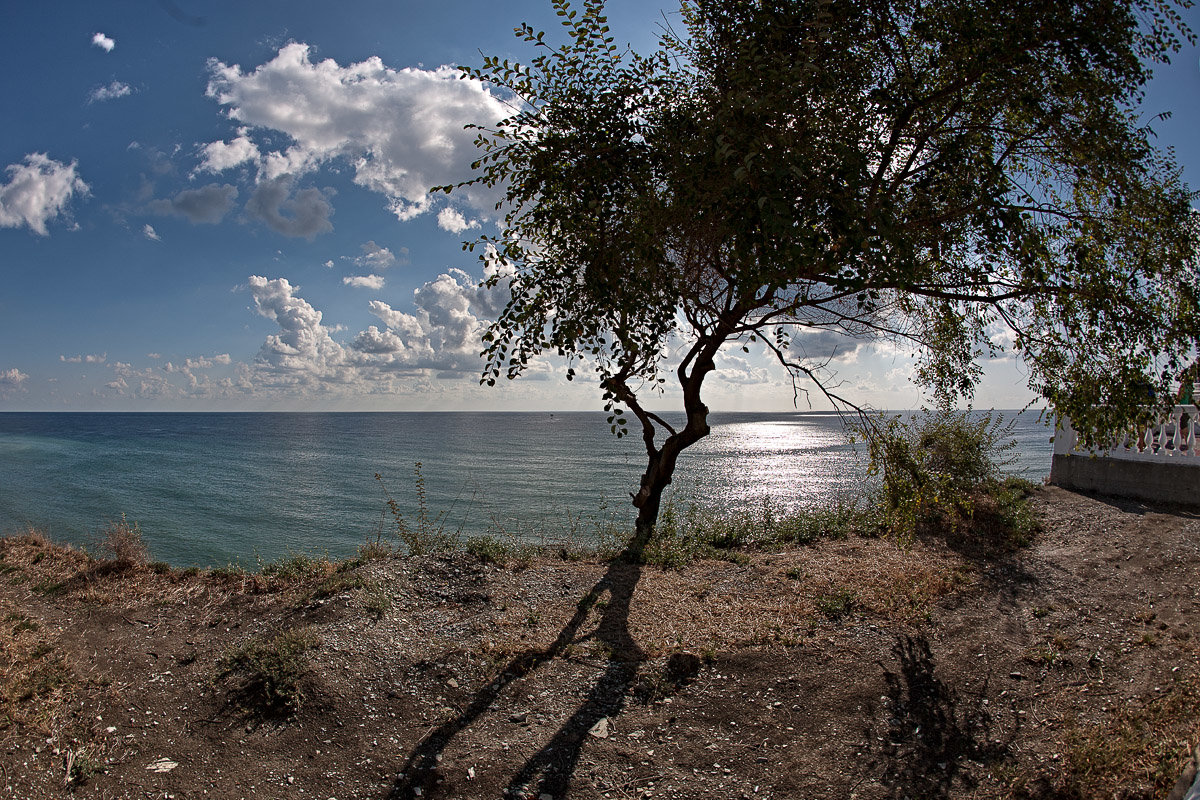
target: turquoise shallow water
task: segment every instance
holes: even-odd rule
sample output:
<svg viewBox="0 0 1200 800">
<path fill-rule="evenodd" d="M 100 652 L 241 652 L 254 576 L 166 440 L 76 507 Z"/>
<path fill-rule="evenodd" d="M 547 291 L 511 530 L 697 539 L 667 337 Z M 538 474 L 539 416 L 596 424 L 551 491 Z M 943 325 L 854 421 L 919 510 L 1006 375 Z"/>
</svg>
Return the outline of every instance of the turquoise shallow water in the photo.
<svg viewBox="0 0 1200 800">
<path fill-rule="evenodd" d="M 480 413 L 40 414 L 4 413 L 0 415 L 0 531 L 11 532 L 33 524 L 57 539 L 87 544 L 122 513 L 140 525 L 154 558 L 178 565 L 240 563 L 249 566 L 294 552 L 327 552 L 333 556 L 349 555 L 384 524 L 385 496 L 375 473 L 409 516 L 416 513 L 414 463 L 421 461 L 428 506 L 463 535 L 502 531 L 520 536 L 564 533 L 573 525 L 582 537 L 610 519 L 625 525 L 634 518 L 627 493 L 636 487 L 645 460 L 639 437 L 614 438 L 600 413 Z M 840 418 L 828 414 L 712 414 L 712 434 L 680 456 L 675 491 L 706 506 L 730 508 L 768 496 L 783 509 L 807 506 L 861 490 L 867 480 L 865 457 L 846 442 Z M 1012 470 L 1038 481 L 1048 473 L 1051 455 L 1048 430 L 1031 413 L 1016 417 L 1017 459 Z"/>
</svg>

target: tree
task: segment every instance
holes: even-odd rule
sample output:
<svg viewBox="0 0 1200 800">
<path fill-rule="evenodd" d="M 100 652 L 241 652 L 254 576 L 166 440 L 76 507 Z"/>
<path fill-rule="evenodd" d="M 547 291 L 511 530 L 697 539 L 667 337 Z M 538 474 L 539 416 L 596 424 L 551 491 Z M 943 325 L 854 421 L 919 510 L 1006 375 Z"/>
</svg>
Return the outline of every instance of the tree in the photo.
<svg viewBox="0 0 1200 800">
<path fill-rule="evenodd" d="M 568 36 L 556 45 L 526 23 L 516 33 L 537 50 L 528 66 L 486 57 L 482 68 L 465 71 L 513 98 L 513 116 L 479 132 L 475 183 L 503 189 L 503 232 L 476 241 L 499 265 L 489 282 L 507 282 L 512 297 L 485 337 L 486 383 L 517 376 L 543 352 L 566 357 L 568 380 L 581 365 L 596 370 L 614 432 L 624 434 L 631 412 L 649 458 L 634 500 L 639 536 L 650 536 L 680 452 L 709 433 L 702 388 L 722 347 L 761 345 L 790 373 L 797 398 L 815 390 L 840 410 L 863 412 L 827 370 L 830 352 L 808 352 L 814 333 L 836 334 L 852 341 L 889 336 L 918 350 L 918 381 L 945 404 L 970 396 L 1000 330 L 1008 330 L 1037 393 L 1089 437 L 1101 437 L 1131 423 L 1152 385 L 1160 399 L 1200 341 L 1200 300 L 1190 196 L 1170 155 L 1157 152 L 1137 107 L 1151 70 L 1193 36 L 1168 0 L 684 0 L 682 35 L 667 27 L 657 51 L 645 57 L 616 46 L 598 0 L 586 0 L 580 11 L 553 0 Z M 646 394 L 662 390 L 672 370 L 682 392 L 686 423 L 675 427 L 646 407 Z"/>
</svg>

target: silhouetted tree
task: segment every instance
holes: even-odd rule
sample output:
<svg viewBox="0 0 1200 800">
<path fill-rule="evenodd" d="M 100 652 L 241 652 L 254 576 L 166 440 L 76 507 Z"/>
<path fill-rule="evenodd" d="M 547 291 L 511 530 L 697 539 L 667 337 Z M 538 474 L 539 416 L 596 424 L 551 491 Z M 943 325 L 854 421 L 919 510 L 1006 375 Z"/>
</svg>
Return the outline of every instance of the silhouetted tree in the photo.
<svg viewBox="0 0 1200 800">
<path fill-rule="evenodd" d="M 486 335 L 486 383 L 517 376 L 541 353 L 565 355 L 569 379 L 581 365 L 596 370 L 614 432 L 624 433 L 630 412 L 644 440 L 649 463 L 634 498 L 640 535 L 650 535 L 680 452 L 710 432 L 701 390 L 720 349 L 760 342 L 790 374 L 798 396 L 816 390 L 837 408 L 862 411 L 827 370 L 831 351 L 810 352 L 813 330 L 857 339 L 886 337 L 910 343 L 919 354 L 917 380 L 945 403 L 971 394 L 1001 330 L 1009 330 L 1035 391 L 1089 437 L 1125 426 L 1145 402 L 1147 382 L 1168 398 L 1168 386 L 1200 338 L 1194 227 L 1188 192 L 1170 155 L 1155 151 L 1137 106 L 1151 69 L 1193 37 L 1168 0 L 685 0 L 682 34 L 667 28 L 657 51 L 645 57 L 616 46 L 598 0 L 574 9 L 564 0 L 553 0 L 565 28 L 565 43 L 555 44 L 526 24 L 516 32 L 536 50 L 528 66 L 490 58 L 468 74 L 513 97 L 514 115 L 479 134 L 475 183 L 503 188 L 503 233 L 478 240 L 501 265 L 490 281 L 507 282 L 512 298 Z M 647 409 L 644 398 L 675 372 L 687 421 L 679 427 Z"/>
</svg>

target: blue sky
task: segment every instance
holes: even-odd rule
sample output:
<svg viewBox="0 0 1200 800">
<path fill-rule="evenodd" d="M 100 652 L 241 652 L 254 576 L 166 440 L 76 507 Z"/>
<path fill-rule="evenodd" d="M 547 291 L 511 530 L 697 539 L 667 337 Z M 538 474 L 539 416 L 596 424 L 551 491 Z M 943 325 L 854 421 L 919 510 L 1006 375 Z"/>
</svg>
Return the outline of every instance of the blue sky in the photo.
<svg viewBox="0 0 1200 800">
<path fill-rule="evenodd" d="M 447 0 L 443 3 L 152 0 L 107 2 L 7 3 L 0 48 L 6 118 L 0 137 L 0 410 L 260 410 L 589 409 L 599 407 L 594 383 L 566 383 L 554 362 L 537 365 L 526 379 L 479 388 L 478 337 L 498 299 L 477 286 L 482 268 L 459 244 L 490 228 L 488 195 L 429 197 L 424 189 L 463 178 L 474 153 L 464 122 L 493 120 L 505 110 L 498 97 L 456 77 L 450 65 L 479 63 L 481 52 L 527 61 L 530 52 L 511 33 L 522 20 L 551 31 L 558 26 L 548 1 Z M 1159 71 L 1144 106 L 1147 116 L 1172 111 L 1172 118 L 1154 124 L 1161 145 L 1174 147 L 1189 185 L 1200 186 L 1200 65 L 1190 46 Z M 885 345 L 842 352 L 835 363 L 846 393 L 880 407 L 916 406 L 907 355 Z M 791 384 L 758 353 L 724 358 L 711 386 L 711 407 L 728 410 L 791 409 Z M 674 4 L 621 0 L 608 7 L 617 38 L 648 51 Z M 990 366 L 977 405 L 1014 408 L 1029 399 L 1018 365 L 1005 361 Z M 1200 30 L 1200 12 L 1187 17 Z"/>
</svg>

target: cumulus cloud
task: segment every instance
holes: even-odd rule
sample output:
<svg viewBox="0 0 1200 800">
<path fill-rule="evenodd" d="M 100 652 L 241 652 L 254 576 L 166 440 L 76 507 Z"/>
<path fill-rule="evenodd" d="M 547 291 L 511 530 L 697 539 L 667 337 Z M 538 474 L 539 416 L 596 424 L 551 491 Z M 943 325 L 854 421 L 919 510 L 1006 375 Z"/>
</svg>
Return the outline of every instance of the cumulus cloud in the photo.
<svg viewBox="0 0 1200 800">
<path fill-rule="evenodd" d="M 248 129 L 243 128 L 238 131 L 238 136 L 229 142 L 218 141 L 207 144 L 201 150 L 201 158 L 200 171 L 217 172 L 232 168 L 245 163 L 257 163 L 261 155 L 259 149 L 248 136 Z"/>
<path fill-rule="evenodd" d="M 107 389 L 121 396 L 140 399 L 169 399 L 200 398 L 208 400 L 244 397 L 252 393 L 253 386 L 248 379 L 249 368 L 243 364 L 235 364 L 227 353 L 214 356 L 187 358 L 180 364 L 168 362 L 161 367 L 136 368 L 129 363 L 118 361 L 109 365 L 114 374 L 113 379 L 105 384 Z M 227 366 L 233 364 L 232 375 L 215 377 L 207 375 L 204 371 L 216 366 Z M 146 357 L 159 359 L 161 354 L 151 353 Z"/>
<path fill-rule="evenodd" d="M 213 183 L 196 189 L 183 190 L 171 199 L 159 199 L 150 204 L 151 211 L 160 214 L 172 214 L 184 217 L 194 223 L 217 223 L 228 213 L 238 195 L 238 189 L 230 184 L 217 184 Z"/>
<path fill-rule="evenodd" d="M 30 377 L 16 368 L 11 368 L 6 370 L 0 370 L 0 394 L 22 389 L 25 381 Z"/>
<path fill-rule="evenodd" d="M 114 81 L 106 86 L 100 86 L 93 89 L 89 96 L 89 103 L 101 102 L 128 96 L 133 93 L 133 89 L 127 84 L 118 81 Z"/>
<path fill-rule="evenodd" d="M 186 358 L 182 364 L 177 365 L 168 361 L 162 368 L 168 373 L 186 373 L 196 370 L 209 369 L 215 366 L 232 364 L 232 360 L 230 354 L 222 354 L 209 357 Z"/>
<path fill-rule="evenodd" d="M 155 399 L 179 396 L 178 389 L 154 368 L 137 369 L 127 362 L 116 361 L 110 366 L 114 373 L 114 379 L 105 384 L 107 388 L 123 395 L 145 399 Z"/>
<path fill-rule="evenodd" d="M 226 108 L 229 118 L 245 126 L 231 143 L 217 142 L 204 146 L 202 168 L 215 171 L 248 162 L 256 163 L 261 181 L 288 175 L 299 176 L 334 159 L 345 159 L 355 167 L 355 183 L 386 196 L 389 209 L 401 220 L 410 219 L 432 207 L 428 187 L 456 182 L 466 176 L 475 152 L 472 132 L 463 129 L 467 123 L 489 124 L 509 115 L 503 104 L 478 82 L 461 80 L 459 71 L 446 65 L 433 70 L 387 68 L 377 56 L 344 67 L 331 60 L 312 63 L 308 44 L 294 43 L 282 47 L 273 59 L 249 72 L 211 59 L 207 95 Z M 255 129 L 285 133 L 292 143 L 287 149 L 264 152 L 248 136 Z M 491 209 L 497 195 L 488 189 L 466 189 L 462 196 L 476 209 Z"/>
<path fill-rule="evenodd" d="M 67 363 L 103 364 L 107 359 L 106 354 L 82 354 L 71 356 L 60 355 L 60 362 Z"/>
<path fill-rule="evenodd" d="M 320 310 L 299 294 L 299 289 L 284 278 L 249 277 L 247 287 L 253 298 L 256 313 L 277 323 L 279 330 L 267 336 L 243 380 L 244 391 L 342 395 L 412 390 L 421 380 L 460 379 L 470 374 L 472 386 L 480 368 L 481 335 L 507 296 L 503 289 L 484 289 L 476 278 L 454 269 L 415 289 L 411 311 L 400 310 L 376 299 L 367 305 L 380 322 L 359 332 L 348 344 L 335 340 L 339 327 L 326 323 Z"/>
<path fill-rule="evenodd" d="M 145 224 L 142 231 L 144 237 L 152 241 L 161 241 L 161 237 L 150 224 Z"/>
<path fill-rule="evenodd" d="M 481 338 L 489 322 L 497 315 L 505 300 L 504 291 L 488 289 L 462 270 L 451 270 L 426 283 L 414 291 L 414 313 L 400 311 L 379 300 L 369 302 L 369 310 L 385 324 L 383 329 L 373 326 L 359 334 L 351 344 L 352 349 L 375 357 L 378 365 L 385 368 L 435 369 L 445 373 L 475 372 L 480 368 Z"/>
<path fill-rule="evenodd" d="M 774 383 L 774 376 L 766 368 L 753 364 L 748 360 L 740 356 L 725 352 L 721 352 L 716 361 L 716 369 L 714 374 L 718 379 L 730 384 L 741 385 L 757 385 L 766 386 Z"/>
<path fill-rule="evenodd" d="M 287 381 L 308 382 L 323 380 L 345 381 L 350 378 L 345 349 L 330 336 L 331 330 L 322 323 L 323 315 L 307 301 L 297 295 L 296 290 L 285 278 L 270 279 L 260 276 L 250 276 L 248 284 L 258 314 L 277 323 L 281 331 L 267 337 L 256 358 L 256 365 Z"/>
<path fill-rule="evenodd" d="M 343 284 L 356 288 L 366 288 L 374 290 L 381 289 L 385 283 L 383 276 L 373 275 L 362 276 L 351 276 L 343 278 Z"/>
<path fill-rule="evenodd" d="M 42 153 L 33 153 L 26 156 L 23 164 L 12 164 L 5 169 L 10 178 L 8 182 L 0 185 L 0 227 L 15 227 L 26 226 L 39 235 L 48 235 L 46 224 L 63 213 L 73 196 L 87 194 L 90 187 L 78 176 L 76 160 L 68 164 L 55 161 Z"/>
<path fill-rule="evenodd" d="M 451 233 L 460 234 L 466 230 L 479 227 L 479 223 L 474 220 L 468 221 L 460 212 L 452 208 L 448 207 L 439 212 L 437 219 L 438 226 L 442 229 Z"/>
<path fill-rule="evenodd" d="M 259 183 L 245 207 L 250 216 L 260 220 L 273 230 L 287 236 L 312 239 L 319 234 L 333 231 L 333 226 L 329 219 L 334 211 L 324 192 L 314 188 L 306 189 L 293 193 L 291 180 L 284 177 Z"/>
<path fill-rule="evenodd" d="M 115 47 L 115 40 L 100 32 L 95 32 L 91 40 L 93 45 L 102 49 L 110 53 Z"/>
<path fill-rule="evenodd" d="M 401 352 L 405 349 L 404 341 L 396 334 L 390 330 L 381 330 L 376 326 L 372 325 L 358 335 L 353 343 L 353 348 L 363 353 L 374 355 L 390 355 Z"/>
<path fill-rule="evenodd" d="M 377 270 L 385 269 L 396 263 L 396 257 L 390 249 L 381 246 L 371 240 L 360 246 L 364 254 L 354 259 L 354 263 L 360 266 Z"/>
</svg>

